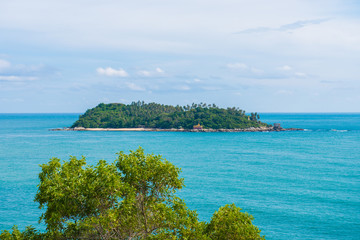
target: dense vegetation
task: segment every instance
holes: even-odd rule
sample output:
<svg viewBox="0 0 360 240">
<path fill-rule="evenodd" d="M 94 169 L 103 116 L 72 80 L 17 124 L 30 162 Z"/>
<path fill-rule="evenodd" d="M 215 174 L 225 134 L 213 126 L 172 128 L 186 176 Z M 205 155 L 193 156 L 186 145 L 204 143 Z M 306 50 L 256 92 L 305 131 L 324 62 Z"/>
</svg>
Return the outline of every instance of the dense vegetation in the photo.
<svg viewBox="0 0 360 240">
<path fill-rule="evenodd" d="M 0 239 L 5 240 L 71 239 L 190 239 L 202 240 L 229 239 L 250 240 L 265 239 L 260 234 L 260 230 L 252 224 L 253 217 L 247 213 L 243 213 L 234 204 L 226 205 L 215 212 L 209 223 L 199 221 L 196 211 L 188 209 L 184 201 L 175 195 L 176 190 L 181 189 L 184 185 L 184 180 L 178 176 L 181 170 L 159 155 L 145 154 L 144 150 L 140 148 L 127 154 L 120 152 L 115 162 L 109 163 L 101 159 L 96 166 L 87 165 L 84 157 L 80 159 L 71 156 L 69 161 L 61 162 L 60 159 L 54 158 L 46 164 L 41 165 L 42 171 L 39 175 L 40 181 L 35 199 L 44 211 L 40 219 L 46 224 L 46 232 L 40 232 L 32 227 L 28 227 L 23 231 L 19 231 L 16 226 L 10 231 L 1 231 Z"/>
<path fill-rule="evenodd" d="M 211 105 L 201 104 L 193 104 L 190 106 L 173 106 L 154 103 L 146 103 L 138 101 L 127 105 L 119 103 L 107 104 L 102 103 L 95 107 L 86 111 L 71 127 L 100 128 L 136 128 L 140 127 L 151 128 L 160 128 L 164 129 L 177 128 L 192 129 L 194 125 L 200 124 L 203 128 L 214 129 L 230 129 L 266 126 L 268 125 L 259 121 L 260 116 L 256 113 L 251 113 L 249 117 L 244 111 L 235 107 L 225 109 L 217 107 L 215 104 Z"/>
</svg>

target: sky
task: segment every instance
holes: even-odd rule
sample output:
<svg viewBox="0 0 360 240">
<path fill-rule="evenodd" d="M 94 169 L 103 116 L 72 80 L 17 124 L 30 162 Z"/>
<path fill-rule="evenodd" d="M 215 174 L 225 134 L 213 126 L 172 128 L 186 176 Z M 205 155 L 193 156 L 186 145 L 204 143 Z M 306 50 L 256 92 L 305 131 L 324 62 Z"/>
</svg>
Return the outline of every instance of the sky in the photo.
<svg viewBox="0 0 360 240">
<path fill-rule="evenodd" d="M 0 0 L 0 113 L 80 113 L 101 103 L 130 103 L 137 100 L 174 105 L 184 105 L 203 102 L 224 107 L 238 107 L 248 112 L 360 112 L 360 1 L 348 0 L 186 0 L 179 1 L 163 0 L 134 0 L 130 1 L 112 0 L 30 0 Z"/>
</svg>

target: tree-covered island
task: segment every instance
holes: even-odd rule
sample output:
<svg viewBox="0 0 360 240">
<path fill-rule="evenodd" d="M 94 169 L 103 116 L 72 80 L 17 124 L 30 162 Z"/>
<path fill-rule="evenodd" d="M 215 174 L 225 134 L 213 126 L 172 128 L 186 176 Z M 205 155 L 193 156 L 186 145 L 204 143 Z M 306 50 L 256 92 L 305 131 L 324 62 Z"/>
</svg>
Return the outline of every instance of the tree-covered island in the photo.
<svg viewBox="0 0 360 240">
<path fill-rule="evenodd" d="M 260 117 L 256 112 L 246 116 L 245 111 L 235 107 L 226 109 L 218 107 L 214 104 L 209 105 L 203 103 L 184 106 L 175 106 L 152 103 L 146 103 L 138 101 L 127 105 L 122 103 L 100 104 L 94 108 L 87 110 L 70 128 L 142 128 L 165 129 L 183 129 L 187 130 L 194 129 L 236 129 L 259 128 L 267 128 L 272 126 L 259 121 Z"/>
<path fill-rule="evenodd" d="M 129 104 L 115 103 L 107 104 L 101 103 L 97 106 L 88 110 L 69 128 L 65 128 L 49 129 L 53 131 L 59 131 L 63 130 L 68 131 L 154 131 L 193 132 L 253 132 L 276 131 L 289 131 L 304 130 L 297 128 L 283 128 L 278 124 L 271 125 L 260 121 L 260 116 L 256 113 L 245 114 L 245 111 L 235 107 L 223 109 L 213 104 L 207 104 L 203 103 L 184 106 L 174 106 L 155 103 L 146 103 L 139 101 Z"/>
</svg>

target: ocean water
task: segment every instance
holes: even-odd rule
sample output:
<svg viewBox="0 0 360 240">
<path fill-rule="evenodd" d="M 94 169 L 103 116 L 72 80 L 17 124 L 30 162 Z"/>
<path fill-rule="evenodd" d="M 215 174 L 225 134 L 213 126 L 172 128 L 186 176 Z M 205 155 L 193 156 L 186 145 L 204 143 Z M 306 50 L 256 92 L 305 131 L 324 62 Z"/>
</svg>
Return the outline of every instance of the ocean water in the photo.
<svg viewBox="0 0 360 240">
<path fill-rule="evenodd" d="M 10 229 L 15 223 L 22 229 L 27 225 L 33 225 L 41 229 L 45 227 L 37 223 L 41 213 L 33 199 L 37 191 L 39 164 L 45 163 L 52 157 L 58 157 L 65 160 L 71 156 L 86 156 L 88 163 L 94 164 L 100 159 L 111 161 L 115 160 L 117 152 L 143 147 L 147 153 L 161 154 L 169 161 L 182 168 L 181 176 L 185 178 L 186 187 L 178 193 L 191 209 L 197 209 L 200 220 L 209 221 L 214 211 L 228 203 L 234 203 L 255 217 L 254 224 L 258 226 L 267 239 L 359 239 L 360 233 L 360 114 L 261 114 L 263 121 L 270 123 L 281 123 L 283 127 L 297 127 L 307 129 L 300 132 L 226 133 L 130 132 L 67 132 L 47 131 L 51 128 L 70 126 L 77 118 L 79 114 L 0 114 L 0 229 Z"/>
</svg>

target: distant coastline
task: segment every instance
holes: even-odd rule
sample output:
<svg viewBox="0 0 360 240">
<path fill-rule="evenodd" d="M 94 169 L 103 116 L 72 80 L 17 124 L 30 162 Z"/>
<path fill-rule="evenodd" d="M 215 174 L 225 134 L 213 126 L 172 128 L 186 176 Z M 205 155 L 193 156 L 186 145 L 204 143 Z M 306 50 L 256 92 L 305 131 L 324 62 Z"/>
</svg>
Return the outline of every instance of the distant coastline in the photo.
<svg viewBox="0 0 360 240">
<path fill-rule="evenodd" d="M 292 128 L 285 129 L 281 127 L 279 122 L 272 125 L 260 121 L 260 116 L 256 112 L 246 115 L 244 110 L 235 107 L 221 108 L 213 104 L 207 104 L 203 103 L 184 106 L 174 106 L 155 103 L 147 103 L 139 101 L 130 104 L 114 103 L 107 104 L 101 103 L 95 107 L 87 110 L 84 114 L 79 116 L 79 119 L 67 128 L 51 129 L 54 131 L 131 131 L 154 132 L 263 132 L 298 131 L 304 129 Z"/>
<path fill-rule="evenodd" d="M 269 132 L 292 131 L 302 131 L 305 129 L 297 128 L 293 128 L 271 127 L 254 127 L 239 129 L 177 129 L 173 128 L 169 129 L 153 128 L 89 128 L 79 127 L 75 127 L 73 128 L 62 128 L 48 129 L 51 131 L 121 131 L 126 132 L 130 131 L 145 132 Z"/>
<path fill-rule="evenodd" d="M 184 106 L 175 106 L 156 103 L 147 103 L 139 101 L 130 104 L 114 103 L 107 104 L 101 103 L 95 107 L 87 110 L 84 114 L 80 115 L 78 120 L 71 125 L 70 128 L 81 127 L 87 128 L 132 129 L 142 128 L 148 131 L 158 131 L 158 129 L 167 129 L 163 131 L 169 131 L 173 129 L 177 131 L 182 131 L 194 129 L 237 129 L 258 128 L 263 131 L 263 127 L 271 127 L 269 124 L 261 122 L 259 114 L 255 113 L 245 114 L 245 111 L 235 107 L 221 108 L 213 104 L 207 104 L 203 103 Z"/>
</svg>

